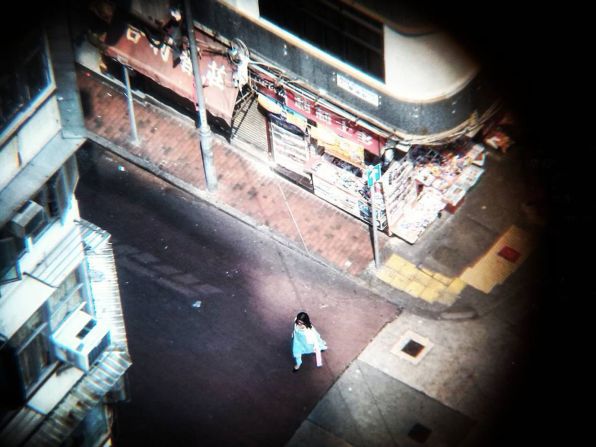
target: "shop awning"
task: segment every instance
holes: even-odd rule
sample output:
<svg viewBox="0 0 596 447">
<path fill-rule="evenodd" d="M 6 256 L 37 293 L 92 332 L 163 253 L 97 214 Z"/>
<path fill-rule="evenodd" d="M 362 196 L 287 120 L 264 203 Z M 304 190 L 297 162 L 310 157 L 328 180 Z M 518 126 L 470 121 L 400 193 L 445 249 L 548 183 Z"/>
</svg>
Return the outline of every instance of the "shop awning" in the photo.
<svg viewBox="0 0 596 447">
<path fill-rule="evenodd" d="M 150 78 L 159 84 L 190 100 L 195 104 L 194 80 L 191 61 L 188 52 L 183 52 L 180 63 L 174 67 L 174 57 L 172 49 L 165 44 L 160 48 L 154 47 L 142 31 L 129 24 L 119 24 L 114 20 L 108 33 L 110 43 L 104 47 L 105 54 L 117 60 L 121 63 Z M 239 88 L 234 87 L 233 74 L 235 69 L 225 53 L 226 47 L 195 28 L 195 34 L 199 51 L 199 63 L 202 80 L 204 97 L 207 110 L 213 115 L 222 118 L 230 125 Z M 218 54 L 220 50 L 223 54 Z"/>
</svg>

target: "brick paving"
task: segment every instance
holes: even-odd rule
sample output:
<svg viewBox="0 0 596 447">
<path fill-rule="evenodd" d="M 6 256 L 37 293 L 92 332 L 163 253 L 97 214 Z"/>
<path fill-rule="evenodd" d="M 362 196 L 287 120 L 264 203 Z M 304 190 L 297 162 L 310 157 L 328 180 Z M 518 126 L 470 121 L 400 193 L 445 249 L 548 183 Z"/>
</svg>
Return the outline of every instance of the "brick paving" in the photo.
<svg viewBox="0 0 596 447">
<path fill-rule="evenodd" d="M 276 234 L 317 255 L 344 272 L 362 278 L 367 266 L 374 260 L 369 227 L 365 224 L 298 186 L 265 169 L 263 164 L 246 156 L 220 138 L 215 138 L 213 142 L 214 162 L 218 180 L 218 189 L 211 194 L 216 201 L 226 204 L 260 224 L 267 226 Z M 79 87 L 85 102 L 85 124 L 88 129 L 169 174 L 202 190 L 206 188 L 199 145 L 199 133 L 191 119 L 135 99 L 134 103 L 138 134 L 140 141 L 139 146 L 132 144 L 126 98 L 122 91 L 84 69 L 79 69 L 77 78 Z M 379 231 L 379 245 L 381 251 L 390 238 Z"/>
</svg>

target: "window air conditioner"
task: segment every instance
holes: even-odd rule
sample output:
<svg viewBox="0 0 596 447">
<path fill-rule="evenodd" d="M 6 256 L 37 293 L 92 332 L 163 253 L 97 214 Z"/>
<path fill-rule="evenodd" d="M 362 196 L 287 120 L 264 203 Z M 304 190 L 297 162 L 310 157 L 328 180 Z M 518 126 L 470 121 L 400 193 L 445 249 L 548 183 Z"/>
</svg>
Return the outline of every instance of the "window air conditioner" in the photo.
<svg viewBox="0 0 596 447">
<path fill-rule="evenodd" d="M 68 317 L 51 336 L 56 355 L 61 360 L 71 364 L 84 371 L 88 371 L 98 357 L 110 345 L 110 335 L 108 327 L 103 323 L 93 318 L 88 314 L 81 310 L 77 310 Z"/>
<path fill-rule="evenodd" d="M 43 207 L 30 199 L 17 213 L 10 222 L 10 228 L 12 233 L 16 236 L 22 238 L 34 231 L 44 220 L 44 215 L 45 211 Z"/>
</svg>

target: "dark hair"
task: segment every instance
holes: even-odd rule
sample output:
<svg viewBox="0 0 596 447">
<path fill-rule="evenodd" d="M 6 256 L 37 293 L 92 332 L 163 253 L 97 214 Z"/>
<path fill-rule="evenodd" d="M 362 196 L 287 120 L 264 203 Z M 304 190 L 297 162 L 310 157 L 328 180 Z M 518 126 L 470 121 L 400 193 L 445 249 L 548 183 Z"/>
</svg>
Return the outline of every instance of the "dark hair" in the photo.
<svg viewBox="0 0 596 447">
<path fill-rule="evenodd" d="M 312 328 L 312 325 L 309 317 L 307 313 L 305 312 L 299 312 L 296 317 L 297 322 L 298 320 L 304 323 L 304 325 L 308 328 Z"/>
</svg>

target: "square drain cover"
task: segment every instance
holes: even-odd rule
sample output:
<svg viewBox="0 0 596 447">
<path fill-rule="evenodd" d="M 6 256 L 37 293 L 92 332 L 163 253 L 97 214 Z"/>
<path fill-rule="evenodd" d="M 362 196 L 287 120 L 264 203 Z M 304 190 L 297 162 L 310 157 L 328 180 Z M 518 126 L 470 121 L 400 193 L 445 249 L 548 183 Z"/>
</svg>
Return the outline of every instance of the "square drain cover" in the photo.
<svg viewBox="0 0 596 447">
<path fill-rule="evenodd" d="M 408 329 L 400 338 L 398 342 L 392 347 L 391 352 L 401 358 L 413 364 L 418 364 L 426 355 L 434 345 L 430 340 Z"/>
<path fill-rule="evenodd" d="M 413 357 L 415 357 L 424 349 L 424 345 L 421 344 L 413 340 L 409 340 L 406 344 L 402 349 L 402 351 L 409 355 Z"/>
</svg>

